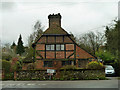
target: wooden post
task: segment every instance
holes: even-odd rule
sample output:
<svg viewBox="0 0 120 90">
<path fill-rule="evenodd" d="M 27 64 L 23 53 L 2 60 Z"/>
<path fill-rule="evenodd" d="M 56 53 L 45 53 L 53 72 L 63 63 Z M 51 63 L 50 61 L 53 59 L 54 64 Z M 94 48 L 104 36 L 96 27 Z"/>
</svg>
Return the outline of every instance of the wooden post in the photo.
<svg viewBox="0 0 120 90">
<path fill-rule="evenodd" d="M 3 68 L 2 71 L 2 79 L 4 79 L 4 74 L 5 76 Z"/>
<path fill-rule="evenodd" d="M 60 70 L 56 70 L 56 76 L 54 77 L 59 78 L 60 78 Z"/>
<path fill-rule="evenodd" d="M 14 80 L 16 80 L 17 76 L 16 70 L 14 73 Z"/>
<path fill-rule="evenodd" d="M 80 66 L 78 64 L 78 60 L 76 60 L 76 67 Z"/>
</svg>

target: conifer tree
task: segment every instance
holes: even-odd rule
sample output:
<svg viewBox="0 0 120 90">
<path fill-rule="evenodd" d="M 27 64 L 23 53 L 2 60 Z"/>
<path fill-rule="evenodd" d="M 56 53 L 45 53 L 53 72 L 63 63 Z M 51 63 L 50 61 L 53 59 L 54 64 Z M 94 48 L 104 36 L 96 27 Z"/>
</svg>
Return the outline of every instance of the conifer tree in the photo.
<svg viewBox="0 0 120 90">
<path fill-rule="evenodd" d="M 18 40 L 18 43 L 16 44 L 18 44 L 16 49 L 16 53 L 20 55 L 21 57 L 22 53 L 24 53 L 25 52 L 22 39 L 21 33 Z"/>
<path fill-rule="evenodd" d="M 11 49 L 15 49 L 13 48 L 16 47 L 16 45 L 14 41 L 12 45 L 11 44 Z"/>
</svg>

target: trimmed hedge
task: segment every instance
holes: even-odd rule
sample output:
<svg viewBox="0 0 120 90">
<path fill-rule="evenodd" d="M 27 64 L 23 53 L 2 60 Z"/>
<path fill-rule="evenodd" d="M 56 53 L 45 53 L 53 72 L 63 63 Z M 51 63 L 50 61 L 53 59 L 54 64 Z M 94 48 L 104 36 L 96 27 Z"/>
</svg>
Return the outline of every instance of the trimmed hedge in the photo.
<svg viewBox="0 0 120 90">
<path fill-rule="evenodd" d="M 60 73 L 60 80 L 99 80 L 97 79 L 102 80 L 100 79 L 105 79 L 105 74 L 104 69 L 98 69 L 100 70 L 94 69 L 79 69 L 71 70 L 67 69 L 69 70 L 61 70 Z"/>
<path fill-rule="evenodd" d="M 98 69 L 100 70 L 94 69 L 61 69 L 59 72 L 59 78 L 56 78 L 56 74 L 53 74 L 52 76 L 52 80 L 89 80 L 93 79 L 91 80 L 105 79 L 105 74 L 104 69 Z M 48 75 L 46 70 L 19 70 L 21 71 L 17 71 L 17 75 L 16 78 L 17 76 L 16 80 L 49 80 L 49 75 Z M 57 71 L 56 72 L 58 75 Z"/>
</svg>

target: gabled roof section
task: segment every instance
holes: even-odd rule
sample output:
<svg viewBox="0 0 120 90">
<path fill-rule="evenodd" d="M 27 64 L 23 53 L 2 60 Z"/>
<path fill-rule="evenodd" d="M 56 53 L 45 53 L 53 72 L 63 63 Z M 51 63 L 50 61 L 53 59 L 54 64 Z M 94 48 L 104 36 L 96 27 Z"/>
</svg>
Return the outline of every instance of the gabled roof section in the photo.
<svg viewBox="0 0 120 90">
<path fill-rule="evenodd" d="M 46 30 L 43 34 L 44 35 L 53 35 L 51 34 L 56 35 L 54 34 L 59 35 L 57 34 L 62 35 L 68 35 L 68 34 L 64 29 L 59 26 L 53 26 L 55 27 L 51 27 Z"/>
</svg>

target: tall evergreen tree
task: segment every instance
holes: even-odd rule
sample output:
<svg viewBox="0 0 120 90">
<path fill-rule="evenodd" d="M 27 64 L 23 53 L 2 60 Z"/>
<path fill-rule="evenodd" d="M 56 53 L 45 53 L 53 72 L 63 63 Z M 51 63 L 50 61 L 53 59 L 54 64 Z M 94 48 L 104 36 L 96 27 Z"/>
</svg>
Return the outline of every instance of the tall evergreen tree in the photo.
<svg viewBox="0 0 120 90">
<path fill-rule="evenodd" d="M 16 47 L 16 45 L 14 41 L 12 45 L 11 44 L 11 49 L 15 49 L 13 48 Z"/>
<path fill-rule="evenodd" d="M 18 44 L 16 49 L 16 53 L 20 55 L 21 57 L 22 53 L 24 53 L 25 52 L 22 39 L 21 33 L 18 40 Z"/>
<path fill-rule="evenodd" d="M 106 26 L 106 28 L 105 35 L 107 40 L 106 44 L 107 50 L 113 54 L 113 55 L 117 56 L 118 52 L 118 21 L 115 21 L 115 24 L 114 24 L 110 26 Z"/>
</svg>

